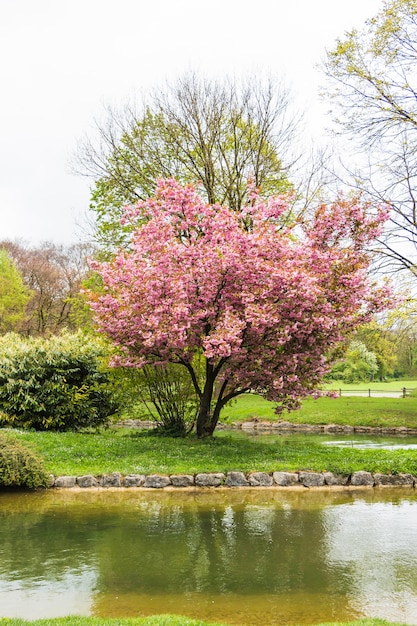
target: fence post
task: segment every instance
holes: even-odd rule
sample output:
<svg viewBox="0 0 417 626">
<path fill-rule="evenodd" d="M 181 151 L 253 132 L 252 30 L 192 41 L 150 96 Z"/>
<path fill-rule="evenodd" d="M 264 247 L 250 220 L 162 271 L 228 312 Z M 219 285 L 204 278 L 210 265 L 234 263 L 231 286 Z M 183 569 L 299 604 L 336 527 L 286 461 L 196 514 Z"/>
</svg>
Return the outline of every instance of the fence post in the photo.
<svg viewBox="0 0 417 626">
<path fill-rule="evenodd" d="M 342 395 L 342 389 L 339 389 L 339 397 L 343 396 Z"/>
<path fill-rule="evenodd" d="M 371 389 L 368 389 L 368 396 L 370 399 L 371 395 Z"/>
<path fill-rule="evenodd" d="M 402 389 L 402 397 L 405 398 L 406 396 L 406 389 L 404 386 Z"/>
</svg>

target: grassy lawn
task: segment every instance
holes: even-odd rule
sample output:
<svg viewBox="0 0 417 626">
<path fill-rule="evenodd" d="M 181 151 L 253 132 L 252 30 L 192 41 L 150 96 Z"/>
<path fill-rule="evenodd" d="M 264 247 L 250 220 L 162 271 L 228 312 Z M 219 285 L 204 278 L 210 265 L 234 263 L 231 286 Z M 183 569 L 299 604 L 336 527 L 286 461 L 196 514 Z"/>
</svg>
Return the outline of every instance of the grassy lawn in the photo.
<svg viewBox="0 0 417 626">
<path fill-rule="evenodd" d="M 181 616 L 161 615 L 142 618 L 112 618 L 78 617 L 70 617 L 29 621 L 18 619 L 0 618 L 0 624 L 6 626 L 225 626 L 223 624 L 190 619 Z"/>
<path fill-rule="evenodd" d="M 405 426 L 411 428 L 417 428 L 417 397 L 396 398 L 356 397 L 351 397 L 308 399 L 304 400 L 300 410 L 289 413 L 285 412 L 278 417 L 274 411 L 274 404 L 254 394 L 246 394 L 237 398 L 231 405 L 224 408 L 222 416 L 222 420 L 229 423 L 243 421 L 256 417 L 262 420 L 275 420 L 279 419 L 302 424 L 339 424 L 357 426 L 357 425 L 377 427 L 396 427 Z"/>
<path fill-rule="evenodd" d="M 141 618 L 118 618 L 110 619 L 87 617 L 71 617 L 29 621 L 18 619 L 0 618 L 0 624 L 7 626 L 227 626 L 224 624 L 189 619 L 182 617 L 166 615 Z M 352 622 L 335 622 L 317 625 L 315 626 L 406 626 L 406 624 L 395 622 L 389 622 L 385 620 L 370 618 Z"/>
<path fill-rule="evenodd" d="M 407 472 L 417 474 L 417 450 L 361 450 L 322 445 L 312 436 L 306 436 L 303 441 L 293 442 L 287 438 L 276 437 L 273 443 L 244 437 L 234 431 L 217 431 L 212 439 L 198 440 L 193 435 L 182 440 L 156 436 L 151 432 L 126 429 L 109 429 L 101 432 L 81 433 L 63 433 L 19 431 L 16 436 L 35 445 L 45 460 L 47 470 L 55 475 L 103 474 L 118 471 L 124 474 L 135 473 L 192 473 L 216 471 L 266 471 L 293 470 L 334 471 L 348 474 L 360 470 L 387 473 Z M 417 428 L 417 397 L 395 398 L 328 397 L 304 400 L 302 410 L 282 414 L 281 418 L 296 423 L 321 424 L 340 424 L 395 427 L 404 426 Z M 224 410 L 223 421 L 235 422 L 257 417 L 263 420 L 277 420 L 273 404 L 254 394 L 245 394 Z"/>
<path fill-rule="evenodd" d="M 306 436 L 301 442 L 277 436 L 273 442 L 245 437 L 234 431 L 221 431 L 212 439 L 198 440 L 194 437 L 182 439 L 155 436 L 149 431 L 110 430 L 100 433 L 52 433 L 22 432 L 16 435 L 23 440 L 33 443 L 45 460 L 47 470 L 55 475 L 67 475 L 100 474 L 119 471 L 123 474 L 136 473 L 150 474 L 155 473 L 172 474 L 238 470 L 243 472 L 256 471 L 305 470 L 338 472 L 348 474 L 360 470 L 385 473 L 398 473 L 403 472 L 417 474 L 417 450 L 363 450 L 321 445 L 314 436 Z"/>
<path fill-rule="evenodd" d="M 387 473 L 417 473 L 417 450 L 362 450 L 321 445 L 315 437 L 310 435 L 296 442 L 286 437 L 275 437 L 274 442 L 244 437 L 237 431 L 217 431 L 212 439 L 197 440 L 195 436 L 179 439 L 156 436 L 150 431 L 136 431 L 128 429 L 109 429 L 101 432 L 81 433 L 63 433 L 20 431 L 16 433 L 17 437 L 34 445 L 45 460 L 47 470 L 54 475 L 102 474 L 118 471 L 125 475 L 131 473 L 190 473 L 239 470 L 243 472 L 293 470 L 331 471 L 348 474 L 360 470 Z M 321 424 L 325 423 L 391 427 L 404 426 L 417 428 L 417 397 L 395 398 L 375 398 L 343 397 L 304 400 L 302 410 L 282 414 L 281 419 L 297 423 Z M 263 420 L 277 420 L 273 404 L 254 394 L 246 394 L 224 410 L 223 422 L 243 421 L 256 416 Z"/>
</svg>

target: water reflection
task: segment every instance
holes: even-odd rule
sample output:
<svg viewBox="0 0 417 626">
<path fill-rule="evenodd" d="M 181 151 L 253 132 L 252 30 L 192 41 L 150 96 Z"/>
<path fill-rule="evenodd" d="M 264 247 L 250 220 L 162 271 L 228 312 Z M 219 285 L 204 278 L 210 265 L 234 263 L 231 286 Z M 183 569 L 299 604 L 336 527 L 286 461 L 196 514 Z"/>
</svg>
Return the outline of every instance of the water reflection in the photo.
<svg viewBox="0 0 417 626">
<path fill-rule="evenodd" d="M 294 432 L 282 431 L 277 433 L 260 429 L 256 430 L 244 429 L 246 430 L 220 431 L 220 436 L 229 436 L 268 443 L 273 445 L 277 443 L 282 444 L 288 442 L 301 444 L 305 442 L 306 444 L 316 443 L 324 445 L 359 449 L 412 450 L 417 448 L 417 435 L 369 433 L 358 433 L 350 434 L 315 432 Z"/>
<path fill-rule="evenodd" d="M 375 616 L 417 624 L 417 500 L 413 491 L 329 492 L 228 489 L 211 491 L 50 492 L 31 494 L 0 494 L 0 616 L 48 617 L 74 613 L 107 616 L 125 616 L 171 612 L 235 624 L 295 624 L 354 619 L 364 616 Z"/>
<path fill-rule="evenodd" d="M 326 527 L 327 559 L 330 566 L 336 565 L 348 567 L 351 573 L 349 594 L 360 612 L 377 617 L 413 622 L 417 615 L 417 544 L 416 540 L 417 526 L 417 514 L 415 502 L 403 501 L 399 503 L 377 503 L 357 502 L 354 507 L 343 507 L 343 515 L 338 507 L 329 507 L 324 512 Z"/>
</svg>

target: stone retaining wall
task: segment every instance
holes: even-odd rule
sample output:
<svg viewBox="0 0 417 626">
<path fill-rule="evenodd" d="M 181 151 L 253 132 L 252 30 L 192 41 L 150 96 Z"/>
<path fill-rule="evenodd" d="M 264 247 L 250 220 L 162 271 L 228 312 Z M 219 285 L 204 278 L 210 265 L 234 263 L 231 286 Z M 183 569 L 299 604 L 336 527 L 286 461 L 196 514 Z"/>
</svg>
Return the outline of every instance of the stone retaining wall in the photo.
<svg viewBox="0 0 417 626">
<path fill-rule="evenodd" d="M 236 429 L 249 431 L 253 430 L 265 432 L 282 432 L 331 433 L 350 434 L 355 433 L 376 434 L 411 435 L 417 435 L 417 428 L 408 428 L 403 426 L 397 427 L 385 427 L 355 426 L 335 424 L 304 424 L 294 423 L 287 421 L 265 421 L 255 417 L 250 420 L 228 424 L 219 423 L 217 427 L 218 430 Z M 116 427 L 121 427 L 139 429 L 151 429 L 156 427 L 156 422 L 139 420 L 128 419 L 115 424 Z"/>
<path fill-rule="evenodd" d="M 319 473 L 306 471 L 292 472 L 279 471 L 271 473 L 261 472 L 251 472 L 246 474 L 238 471 L 231 471 L 226 474 L 222 472 L 172 475 L 150 474 L 152 475 L 135 474 L 123 475 L 118 472 L 97 476 L 90 475 L 76 476 L 51 476 L 50 488 L 59 488 L 131 488 L 138 487 L 151 489 L 197 487 L 270 487 L 302 487 L 306 488 L 317 487 L 386 487 L 386 486 L 415 488 L 417 484 L 417 477 L 410 474 L 400 474 L 386 475 L 378 473 L 372 474 L 366 471 L 358 471 L 349 476 L 343 475 L 337 475 L 330 472 Z"/>
</svg>

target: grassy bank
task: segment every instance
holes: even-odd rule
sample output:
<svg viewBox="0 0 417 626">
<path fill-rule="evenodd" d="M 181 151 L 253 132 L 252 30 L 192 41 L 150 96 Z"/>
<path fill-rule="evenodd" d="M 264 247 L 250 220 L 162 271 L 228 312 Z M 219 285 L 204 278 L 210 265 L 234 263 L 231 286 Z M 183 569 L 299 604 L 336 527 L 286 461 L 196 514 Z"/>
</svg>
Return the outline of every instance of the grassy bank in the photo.
<svg viewBox="0 0 417 626">
<path fill-rule="evenodd" d="M 17 437 L 34 445 L 45 460 L 47 470 L 54 475 L 102 474 L 118 471 L 124 474 L 135 473 L 190 473 L 239 470 L 244 472 L 255 471 L 304 470 L 329 471 L 348 474 L 360 470 L 387 473 L 417 473 L 417 450 L 362 450 L 321 445 L 315 436 L 306 436 L 302 441 L 278 436 L 272 441 L 245 438 L 233 431 L 217 431 L 214 438 L 201 441 L 192 436 L 184 439 L 161 438 L 147 431 L 135 431 L 127 429 L 111 429 L 103 432 L 81 433 L 17 432 Z M 417 429 L 417 397 L 387 398 L 342 397 L 305 400 L 301 410 L 283 414 L 280 418 L 296 423 L 321 424 L 341 424 L 392 427 L 404 426 Z M 246 394 L 225 410 L 223 419 L 227 422 L 243 421 L 255 417 L 264 420 L 277 420 L 273 404 L 254 394 Z"/>
<path fill-rule="evenodd" d="M 275 437 L 272 441 L 245 437 L 240 432 L 228 431 L 219 432 L 213 439 L 198 440 L 194 437 L 182 439 L 162 438 L 145 431 L 116 430 L 99 433 L 44 433 L 28 432 L 16 434 L 20 439 L 33 443 L 45 460 L 47 470 L 54 475 L 66 475 L 99 474 L 119 471 L 123 474 L 136 473 L 165 473 L 169 474 L 240 470 L 244 472 L 255 471 L 303 470 L 328 471 L 347 474 L 364 469 L 371 472 L 392 473 L 403 472 L 417 474 L 417 450 L 363 450 L 322 445 L 314 436 L 307 436 L 301 440 L 294 441 L 289 437 Z"/>
<path fill-rule="evenodd" d="M 0 618 L 0 624 L 7 626 L 226 626 L 225 624 L 215 623 L 189 619 L 176 616 L 163 615 L 143 618 L 120 618 L 110 619 L 83 617 L 71 617 L 41 620 L 29 621 L 18 619 Z M 352 622 L 335 622 L 318 625 L 315 626 L 406 626 L 406 624 L 371 618 Z"/>
</svg>

